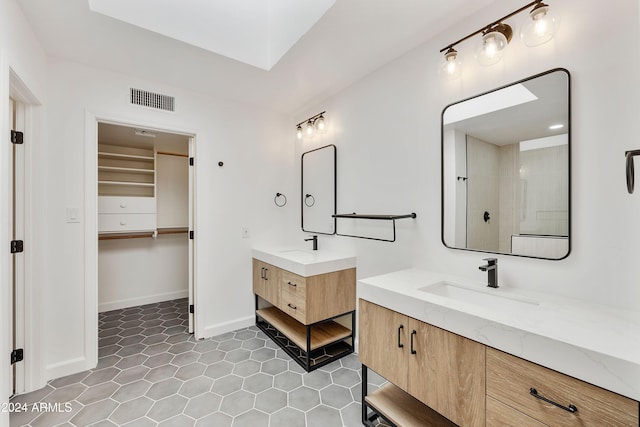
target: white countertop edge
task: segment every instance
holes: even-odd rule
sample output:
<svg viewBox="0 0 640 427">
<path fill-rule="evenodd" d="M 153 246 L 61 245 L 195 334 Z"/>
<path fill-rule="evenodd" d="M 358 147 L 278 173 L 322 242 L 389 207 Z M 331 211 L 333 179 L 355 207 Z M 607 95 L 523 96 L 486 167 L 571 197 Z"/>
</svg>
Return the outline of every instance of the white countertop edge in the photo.
<svg viewBox="0 0 640 427">
<path fill-rule="evenodd" d="M 505 318 L 499 321 L 450 306 L 438 298 L 418 298 L 411 294 L 415 291 L 416 283 L 410 284 L 412 276 L 418 279 L 429 276 L 430 283 L 420 282 L 419 287 L 436 281 L 448 279 L 450 276 L 413 270 L 405 270 L 386 275 L 358 280 L 357 291 L 358 297 L 492 347 L 636 400 L 640 400 L 640 363 L 632 358 L 619 357 L 608 352 L 607 346 L 599 347 L 595 340 L 589 347 L 570 343 L 572 331 L 559 328 L 554 331 L 553 336 L 544 333 L 544 327 L 535 332 L 535 323 L 526 330 L 513 325 L 522 322 L 523 318 L 512 322 Z M 602 331 L 594 331 L 594 338 L 610 331 L 611 325 L 602 325 Z M 640 357 L 640 353 L 629 356 Z"/>
</svg>

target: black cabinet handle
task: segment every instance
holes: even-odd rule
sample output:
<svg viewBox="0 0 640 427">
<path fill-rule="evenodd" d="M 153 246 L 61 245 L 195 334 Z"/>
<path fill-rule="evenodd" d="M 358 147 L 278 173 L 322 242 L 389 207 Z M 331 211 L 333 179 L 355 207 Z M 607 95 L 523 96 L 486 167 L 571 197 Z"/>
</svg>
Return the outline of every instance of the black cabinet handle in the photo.
<svg viewBox="0 0 640 427">
<path fill-rule="evenodd" d="M 264 279 L 265 277 L 265 269 L 263 266 L 261 269 L 261 279 Z"/>
<path fill-rule="evenodd" d="M 297 284 L 293 283 L 290 281 L 289 280 L 288 285 L 289 285 L 293 287 L 297 287 Z"/>
<path fill-rule="evenodd" d="M 404 346 L 401 342 L 401 332 L 405 326 L 401 325 L 398 328 L 398 336 L 397 340 L 398 344 L 398 348 L 403 348 Z"/>
<path fill-rule="evenodd" d="M 574 413 L 578 411 L 577 407 L 572 404 L 567 405 L 569 406 L 564 406 L 540 395 L 538 393 L 536 389 L 534 388 L 530 388 L 530 395 L 545 402 L 549 403 L 559 408 L 569 412 Z"/>
<path fill-rule="evenodd" d="M 290 304 L 290 303 L 286 304 L 292 309 L 296 310 L 297 308 L 297 307 Z"/>
<path fill-rule="evenodd" d="M 268 270 L 266 267 L 265 270 L 264 280 L 269 280 L 267 276 Z"/>
<path fill-rule="evenodd" d="M 417 353 L 414 348 L 414 337 L 417 333 L 416 330 L 413 330 L 411 334 L 411 354 L 417 354 Z"/>
</svg>

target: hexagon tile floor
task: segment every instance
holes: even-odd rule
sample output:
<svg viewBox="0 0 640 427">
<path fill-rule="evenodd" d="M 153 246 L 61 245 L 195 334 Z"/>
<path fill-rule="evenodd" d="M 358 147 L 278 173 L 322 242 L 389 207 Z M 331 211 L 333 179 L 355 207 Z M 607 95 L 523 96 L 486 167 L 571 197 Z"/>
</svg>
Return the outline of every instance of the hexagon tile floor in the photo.
<svg viewBox="0 0 640 427">
<path fill-rule="evenodd" d="M 194 426 L 235 427 L 360 426 L 361 408 L 360 364 L 356 355 L 350 355 L 310 373 L 305 371 L 255 326 L 199 341 L 187 332 L 187 300 L 182 299 L 101 313 L 99 319 L 99 363 L 95 369 L 54 380 L 42 389 L 12 398 L 12 403 L 31 404 L 38 402 L 70 404 L 70 412 L 16 412 L 11 414 L 10 426 L 52 427 L 57 426 L 128 426 L 132 427 L 163 426 L 189 427 Z M 376 389 L 385 381 L 370 371 L 370 390 Z"/>
</svg>

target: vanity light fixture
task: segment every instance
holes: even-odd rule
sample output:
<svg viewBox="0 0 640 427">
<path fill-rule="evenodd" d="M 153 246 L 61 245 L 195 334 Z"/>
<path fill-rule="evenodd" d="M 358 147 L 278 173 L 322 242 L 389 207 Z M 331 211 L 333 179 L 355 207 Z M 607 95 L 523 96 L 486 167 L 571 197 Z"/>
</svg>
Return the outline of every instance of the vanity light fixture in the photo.
<svg viewBox="0 0 640 427">
<path fill-rule="evenodd" d="M 502 22 L 532 7 L 529 13 L 529 18 L 520 31 L 520 37 L 527 46 L 536 46 L 551 40 L 559 25 L 560 19 L 550 13 L 549 6 L 541 0 L 534 0 L 526 5 L 441 49 L 440 51 L 444 56 L 439 68 L 442 75 L 447 78 L 452 79 L 459 77 L 461 70 L 460 56 L 454 47 L 478 34 L 482 34 L 482 39 L 475 51 L 475 57 L 479 64 L 485 66 L 494 64 L 500 61 L 507 45 L 512 40 L 513 30 L 511 26 Z"/>
<path fill-rule="evenodd" d="M 296 133 L 297 139 L 301 140 L 303 136 L 312 137 L 316 130 L 321 133 L 326 129 L 326 125 L 324 115 L 327 111 L 323 111 L 301 122 L 296 125 Z M 305 124 L 305 129 L 303 133 L 302 125 Z"/>
</svg>

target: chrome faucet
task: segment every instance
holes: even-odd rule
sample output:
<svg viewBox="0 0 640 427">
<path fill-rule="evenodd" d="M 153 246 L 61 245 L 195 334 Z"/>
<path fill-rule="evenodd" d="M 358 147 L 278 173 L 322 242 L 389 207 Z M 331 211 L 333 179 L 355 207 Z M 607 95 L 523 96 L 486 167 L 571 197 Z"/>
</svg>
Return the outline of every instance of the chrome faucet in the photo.
<svg viewBox="0 0 640 427">
<path fill-rule="evenodd" d="M 497 266 L 498 258 L 488 258 L 482 260 L 487 261 L 486 265 L 479 266 L 480 271 L 488 271 L 488 282 L 487 286 L 493 288 L 498 288 L 498 264 Z"/>
<path fill-rule="evenodd" d="M 318 237 L 317 235 L 313 235 L 311 238 L 305 239 L 303 240 L 306 241 L 313 241 L 313 250 L 318 250 Z"/>
</svg>

